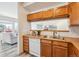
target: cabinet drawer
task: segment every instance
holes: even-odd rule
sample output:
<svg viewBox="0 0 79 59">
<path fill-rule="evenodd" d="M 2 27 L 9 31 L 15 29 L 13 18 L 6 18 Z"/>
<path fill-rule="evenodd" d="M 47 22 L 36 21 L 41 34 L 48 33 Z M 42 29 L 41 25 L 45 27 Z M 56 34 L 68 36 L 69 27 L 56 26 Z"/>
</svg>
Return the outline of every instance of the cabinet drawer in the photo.
<svg viewBox="0 0 79 59">
<path fill-rule="evenodd" d="M 30 44 L 26 43 L 23 43 L 23 45 L 28 46 Z"/>
<path fill-rule="evenodd" d="M 28 49 L 26 48 L 23 49 L 25 50 L 23 51 L 28 52 Z"/>
<path fill-rule="evenodd" d="M 28 44 L 26 47 L 24 44 L 23 48 L 26 49 L 28 49 Z"/>
<path fill-rule="evenodd" d="M 49 40 L 42 39 L 41 42 L 46 43 L 52 44 L 51 43 L 51 41 Z"/>
<path fill-rule="evenodd" d="M 67 47 L 69 45 L 65 42 L 59 41 L 53 41 L 53 45 L 64 46 L 62 47 Z"/>
<path fill-rule="evenodd" d="M 28 43 L 30 41 L 28 40 L 23 39 L 25 40 L 22 41 Z"/>
<path fill-rule="evenodd" d="M 23 39 L 28 39 L 28 37 L 27 36 L 23 36 Z"/>
<path fill-rule="evenodd" d="M 23 39 L 29 39 L 27 37 L 23 37 Z"/>
</svg>

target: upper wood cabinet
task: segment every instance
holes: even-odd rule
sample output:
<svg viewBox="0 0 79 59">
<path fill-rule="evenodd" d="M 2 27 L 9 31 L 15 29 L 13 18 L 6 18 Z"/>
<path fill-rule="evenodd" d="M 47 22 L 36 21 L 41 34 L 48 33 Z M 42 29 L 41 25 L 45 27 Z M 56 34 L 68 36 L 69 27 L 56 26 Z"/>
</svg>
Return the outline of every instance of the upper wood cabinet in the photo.
<svg viewBox="0 0 79 59">
<path fill-rule="evenodd" d="M 37 13 L 29 14 L 27 17 L 28 21 L 33 21 L 44 20 L 54 18 L 54 9 L 50 9 L 52 10 L 42 11 Z"/>
<path fill-rule="evenodd" d="M 62 17 L 60 18 L 64 17 L 68 17 L 68 5 L 64 5 L 66 6 L 62 6 L 55 9 L 55 18 L 57 18 Z"/>
<path fill-rule="evenodd" d="M 54 8 L 49 10 L 43 11 L 42 11 L 35 13 L 27 15 L 27 17 L 28 21 L 32 21 L 45 20 L 49 19 L 58 18 L 67 17 L 68 15 L 68 6 L 66 5 L 67 6 L 62 6 L 55 9 Z"/>
<path fill-rule="evenodd" d="M 34 14 L 28 14 L 27 17 L 28 21 L 32 21 L 34 18 Z"/>
<path fill-rule="evenodd" d="M 77 25 L 75 26 L 79 25 L 79 2 L 71 2 L 73 3 L 69 3 L 69 8 L 68 6 L 69 10 L 70 20 L 70 25 L 72 26 Z"/>
<path fill-rule="evenodd" d="M 29 21 L 36 21 L 40 19 L 42 15 L 40 12 L 39 13 L 35 13 L 27 15 L 28 22 Z"/>
<path fill-rule="evenodd" d="M 50 9 L 52 10 L 43 11 L 42 14 L 42 19 L 50 19 L 55 17 L 54 10 L 55 9 Z"/>
</svg>

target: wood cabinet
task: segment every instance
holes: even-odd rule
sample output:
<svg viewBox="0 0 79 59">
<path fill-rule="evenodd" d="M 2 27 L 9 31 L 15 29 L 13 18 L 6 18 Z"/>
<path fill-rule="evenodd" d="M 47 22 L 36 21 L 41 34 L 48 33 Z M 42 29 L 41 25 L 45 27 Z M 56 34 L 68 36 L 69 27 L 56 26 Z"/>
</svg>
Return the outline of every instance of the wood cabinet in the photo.
<svg viewBox="0 0 79 59">
<path fill-rule="evenodd" d="M 44 57 L 51 57 L 51 41 L 42 39 L 41 42 L 41 56 Z"/>
<path fill-rule="evenodd" d="M 59 18 L 68 17 L 69 13 L 68 15 L 68 5 L 64 5 L 66 6 L 62 6 L 55 9 L 55 18 Z"/>
<path fill-rule="evenodd" d="M 57 41 L 53 41 L 52 48 L 53 52 L 52 50 L 52 56 L 55 57 L 67 57 L 68 55 L 68 44 L 65 42 Z"/>
<path fill-rule="evenodd" d="M 67 57 L 68 55 L 68 43 L 60 41 L 51 41 L 42 39 L 41 42 L 41 56 L 48 57 Z"/>
<path fill-rule="evenodd" d="M 69 8 L 68 6 L 69 10 L 70 20 L 70 25 L 73 26 L 77 25 L 75 26 L 79 25 L 79 2 L 71 2 L 73 3 L 69 3 Z"/>
<path fill-rule="evenodd" d="M 27 20 L 30 21 L 33 19 L 33 15 L 32 14 L 28 14 L 27 16 Z"/>
<path fill-rule="evenodd" d="M 49 9 L 51 10 L 43 11 L 42 12 L 42 19 L 51 19 L 55 17 L 54 9 Z"/>
<path fill-rule="evenodd" d="M 28 21 L 35 21 L 38 17 L 37 13 L 32 13 L 34 14 L 28 14 L 27 17 Z"/>
<path fill-rule="evenodd" d="M 37 21 L 49 19 L 54 18 L 54 9 L 51 10 L 43 11 L 41 11 L 36 13 L 30 14 L 27 16 L 29 22 L 30 21 Z"/>
<path fill-rule="evenodd" d="M 74 49 L 73 44 L 69 43 L 68 48 L 68 56 L 71 57 L 76 57 L 75 53 L 74 55 L 73 47 Z"/>
<path fill-rule="evenodd" d="M 68 17 L 69 13 L 68 15 L 68 6 L 66 5 L 67 6 L 62 6 L 55 9 L 55 8 L 49 10 L 37 12 L 38 13 L 29 14 L 27 17 L 28 21 L 32 21 L 45 20 L 49 19 L 58 18 Z"/>
<path fill-rule="evenodd" d="M 53 57 L 67 57 L 67 48 L 59 46 L 53 46 Z"/>
<path fill-rule="evenodd" d="M 79 51 L 74 45 L 74 54 L 77 56 L 75 57 L 79 57 Z"/>
<path fill-rule="evenodd" d="M 68 49 L 69 47 L 68 51 L 69 55 L 68 53 L 69 57 L 79 57 L 79 51 L 73 44 L 69 43 L 68 47 L 69 45 Z"/>
<path fill-rule="evenodd" d="M 27 36 L 23 36 L 23 51 L 27 53 L 29 52 L 29 38 Z"/>
</svg>

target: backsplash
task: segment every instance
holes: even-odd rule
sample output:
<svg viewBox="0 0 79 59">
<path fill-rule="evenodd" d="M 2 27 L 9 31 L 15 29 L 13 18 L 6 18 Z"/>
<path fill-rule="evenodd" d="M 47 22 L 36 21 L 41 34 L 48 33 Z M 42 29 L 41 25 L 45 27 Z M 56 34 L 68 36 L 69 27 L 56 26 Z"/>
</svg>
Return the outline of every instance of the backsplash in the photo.
<svg viewBox="0 0 79 59">
<path fill-rule="evenodd" d="M 78 37 L 79 39 L 79 26 L 75 27 L 70 27 L 69 32 L 57 32 L 60 36 L 67 37 Z M 41 35 L 46 35 L 53 36 L 53 32 L 41 32 Z"/>
<path fill-rule="evenodd" d="M 64 33 L 60 33 L 60 35 L 64 36 L 73 37 L 79 37 L 79 29 L 78 31 L 79 27 L 79 26 L 74 26 L 76 27 L 70 27 L 70 28 L 69 32 Z"/>
</svg>

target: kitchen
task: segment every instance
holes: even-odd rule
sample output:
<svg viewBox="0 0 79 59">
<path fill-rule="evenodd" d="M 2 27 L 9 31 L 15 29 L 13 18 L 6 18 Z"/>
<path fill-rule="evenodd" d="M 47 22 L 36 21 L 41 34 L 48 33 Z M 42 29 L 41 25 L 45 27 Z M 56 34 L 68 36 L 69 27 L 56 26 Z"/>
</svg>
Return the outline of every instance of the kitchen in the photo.
<svg viewBox="0 0 79 59">
<path fill-rule="evenodd" d="M 41 57 L 79 57 L 79 30 L 78 31 L 79 27 L 79 3 L 77 2 L 70 2 L 72 3 L 68 2 L 29 2 L 31 3 L 26 2 L 22 3 L 24 2 L 20 3 L 19 4 L 19 20 L 20 18 L 19 23 L 20 23 L 19 26 L 19 35 L 21 39 L 19 45 L 20 46 L 19 49 L 21 50 L 18 50 L 22 53 L 30 54 L 31 55 Z"/>
</svg>

